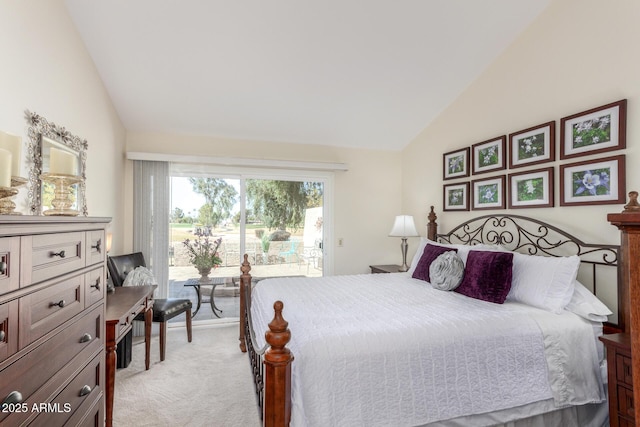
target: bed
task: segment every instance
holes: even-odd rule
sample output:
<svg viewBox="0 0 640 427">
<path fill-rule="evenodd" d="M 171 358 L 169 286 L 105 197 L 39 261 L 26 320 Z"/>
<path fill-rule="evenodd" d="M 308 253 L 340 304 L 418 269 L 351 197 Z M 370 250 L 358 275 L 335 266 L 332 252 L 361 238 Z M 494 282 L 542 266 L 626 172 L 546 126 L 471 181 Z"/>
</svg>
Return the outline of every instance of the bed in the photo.
<svg viewBox="0 0 640 427">
<path fill-rule="evenodd" d="M 390 426 L 431 426 L 518 425 L 607 426 L 606 369 L 603 349 L 597 338 L 603 332 L 623 331 L 628 323 L 628 304 L 625 291 L 618 289 L 614 316 L 592 293 L 604 292 L 607 285 L 617 288 L 621 273 L 617 245 L 587 243 L 549 224 L 518 215 L 485 215 L 456 226 L 447 233 L 438 233 L 435 213 L 431 207 L 426 238 L 422 240 L 408 273 L 340 276 L 317 278 L 284 278 L 252 281 L 247 256 L 241 268 L 241 296 L 240 349 L 249 353 L 260 411 L 266 426 Z M 423 278 L 425 266 L 442 261 L 444 252 L 463 265 L 464 275 L 456 292 L 443 291 L 436 276 Z M 480 295 L 486 287 L 490 280 L 488 295 Z M 501 262 L 511 262 L 507 270 Z"/>
</svg>

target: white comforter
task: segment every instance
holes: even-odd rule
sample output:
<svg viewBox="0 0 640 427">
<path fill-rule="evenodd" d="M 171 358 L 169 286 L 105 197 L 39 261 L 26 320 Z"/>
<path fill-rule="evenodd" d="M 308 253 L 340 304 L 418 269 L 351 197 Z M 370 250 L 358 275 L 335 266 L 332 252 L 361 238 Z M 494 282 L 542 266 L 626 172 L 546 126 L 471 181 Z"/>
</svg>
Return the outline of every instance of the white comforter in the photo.
<svg viewBox="0 0 640 427">
<path fill-rule="evenodd" d="M 292 278 L 263 280 L 254 288 L 252 300 L 252 316 L 258 339 L 263 345 L 266 326 L 273 317 L 273 304 L 277 299 L 284 302 L 283 316 L 288 321 L 292 336 L 289 346 L 295 357 L 292 367 L 292 426 L 413 426 L 473 414 L 485 413 L 553 398 L 558 406 L 603 401 L 604 394 L 592 324 L 570 313 L 557 315 L 517 303 L 493 304 L 469 298 L 456 293 L 434 290 L 428 283 L 410 278 L 407 274 L 379 274 L 315 278 Z"/>
</svg>

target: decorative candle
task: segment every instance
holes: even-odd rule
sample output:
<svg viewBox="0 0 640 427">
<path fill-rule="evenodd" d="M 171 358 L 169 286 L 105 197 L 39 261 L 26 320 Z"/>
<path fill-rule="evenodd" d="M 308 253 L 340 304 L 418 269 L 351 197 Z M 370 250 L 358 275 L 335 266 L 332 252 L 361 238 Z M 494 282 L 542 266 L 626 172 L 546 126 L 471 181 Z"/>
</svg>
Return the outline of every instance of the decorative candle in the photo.
<svg viewBox="0 0 640 427">
<path fill-rule="evenodd" d="M 0 131 L 0 149 L 8 150 L 12 155 L 11 175 L 18 177 L 20 176 L 21 161 L 22 149 L 22 141 L 20 136 L 8 134 Z"/>
<path fill-rule="evenodd" d="M 77 176 L 77 156 L 73 153 L 63 150 L 51 147 L 49 154 L 49 173 L 53 174 Z"/>
<path fill-rule="evenodd" d="M 0 149 L 0 187 L 11 187 L 11 175 L 12 153 L 5 149 Z"/>
</svg>

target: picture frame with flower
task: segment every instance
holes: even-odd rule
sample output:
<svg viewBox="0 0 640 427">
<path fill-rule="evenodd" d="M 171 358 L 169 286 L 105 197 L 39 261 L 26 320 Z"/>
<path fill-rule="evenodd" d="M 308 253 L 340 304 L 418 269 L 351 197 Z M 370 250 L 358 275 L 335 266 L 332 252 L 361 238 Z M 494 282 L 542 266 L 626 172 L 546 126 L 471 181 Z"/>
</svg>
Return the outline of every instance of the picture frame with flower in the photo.
<svg viewBox="0 0 640 427">
<path fill-rule="evenodd" d="M 623 204 L 626 200 L 626 181 L 625 158 L 624 154 L 605 158 L 560 165 L 560 172 L 561 179 L 560 186 L 560 206 L 586 205 L 615 204 Z"/>
<path fill-rule="evenodd" d="M 469 167 L 469 154 L 470 150 L 467 146 L 466 148 L 446 153 L 443 156 L 443 179 L 446 180 L 470 176 Z"/>
<path fill-rule="evenodd" d="M 554 206 L 554 167 L 534 170 L 511 174 L 508 176 L 509 186 L 509 194 L 508 207 L 511 209 L 524 208 L 541 208 Z"/>
<path fill-rule="evenodd" d="M 566 159 L 586 155 L 596 154 L 626 148 L 626 109 L 627 99 L 619 101 L 578 113 L 561 119 L 560 152 L 560 159 Z"/>
<path fill-rule="evenodd" d="M 504 209 L 506 204 L 505 199 L 505 175 L 485 179 L 471 181 L 472 195 L 472 209 L 475 210 L 498 209 Z"/>
<path fill-rule="evenodd" d="M 470 199 L 469 188 L 469 182 L 465 182 L 461 183 L 443 185 L 443 211 L 469 211 L 470 207 L 469 203 Z"/>
<path fill-rule="evenodd" d="M 478 174 L 505 169 L 506 167 L 506 135 L 505 135 L 472 145 L 471 153 L 472 155 L 472 174 Z"/>
<path fill-rule="evenodd" d="M 555 121 L 551 121 L 513 133 L 509 134 L 509 168 L 515 168 L 527 166 L 553 161 L 555 160 Z"/>
</svg>

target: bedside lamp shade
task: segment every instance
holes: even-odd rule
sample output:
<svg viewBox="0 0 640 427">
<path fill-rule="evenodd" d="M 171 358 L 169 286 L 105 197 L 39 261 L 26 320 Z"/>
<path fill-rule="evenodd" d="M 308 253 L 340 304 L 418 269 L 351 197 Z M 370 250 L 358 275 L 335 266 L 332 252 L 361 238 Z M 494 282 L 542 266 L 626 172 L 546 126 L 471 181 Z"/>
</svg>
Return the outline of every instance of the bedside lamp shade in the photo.
<svg viewBox="0 0 640 427">
<path fill-rule="evenodd" d="M 416 230 L 413 217 L 409 215 L 400 215 L 396 216 L 394 224 L 388 236 L 395 237 L 414 237 L 419 235 Z"/>
<path fill-rule="evenodd" d="M 395 218 L 393 226 L 389 234 L 392 237 L 402 237 L 401 249 L 403 258 L 403 264 L 400 266 L 399 271 L 404 272 L 408 271 L 409 267 L 406 261 L 407 250 L 408 246 L 407 241 L 407 237 L 412 237 L 419 236 L 416 229 L 413 217 L 409 215 L 400 215 Z"/>
</svg>

